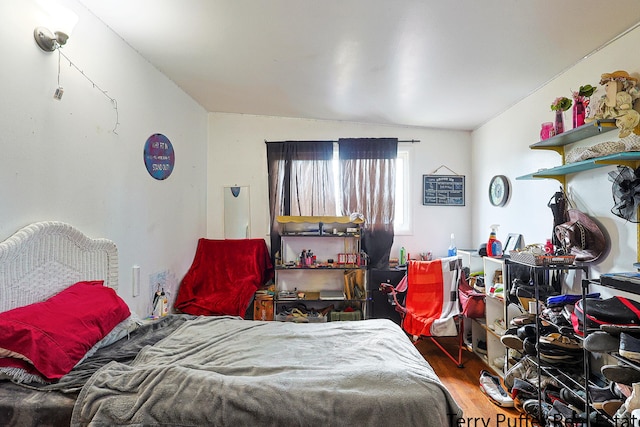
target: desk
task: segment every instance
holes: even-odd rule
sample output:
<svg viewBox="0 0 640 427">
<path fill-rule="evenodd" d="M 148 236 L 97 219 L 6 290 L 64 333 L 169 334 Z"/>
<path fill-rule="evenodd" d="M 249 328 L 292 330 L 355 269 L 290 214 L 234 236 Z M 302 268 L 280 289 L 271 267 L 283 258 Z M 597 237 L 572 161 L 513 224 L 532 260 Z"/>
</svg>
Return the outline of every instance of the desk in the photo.
<svg viewBox="0 0 640 427">
<path fill-rule="evenodd" d="M 369 318 L 384 318 L 389 319 L 400 325 L 401 321 L 400 315 L 388 301 L 388 294 L 384 293 L 379 290 L 380 283 L 389 283 L 396 287 L 406 274 L 406 270 L 392 269 L 372 269 L 368 271 L 369 277 L 367 283 L 369 298 Z M 404 298 L 404 294 L 398 294 L 399 301 L 403 302 Z"/>
</svg>

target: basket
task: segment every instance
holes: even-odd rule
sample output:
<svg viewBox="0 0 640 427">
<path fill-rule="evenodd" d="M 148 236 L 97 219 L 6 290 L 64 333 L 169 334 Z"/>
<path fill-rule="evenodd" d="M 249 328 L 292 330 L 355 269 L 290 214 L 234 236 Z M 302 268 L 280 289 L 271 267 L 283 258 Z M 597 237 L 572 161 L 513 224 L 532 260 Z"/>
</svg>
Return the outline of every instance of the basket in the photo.
<svg viewBox="0 0 640 427">
<path fill-rule="evenodd" d="M 566 265 L 573 265 L 575 262 L 575 255 L 537 255 L 530 252 L 525 252 L 511 251 L 510 256 L 511 260 L 525 264 L 536 266 Z"/>
</svg>

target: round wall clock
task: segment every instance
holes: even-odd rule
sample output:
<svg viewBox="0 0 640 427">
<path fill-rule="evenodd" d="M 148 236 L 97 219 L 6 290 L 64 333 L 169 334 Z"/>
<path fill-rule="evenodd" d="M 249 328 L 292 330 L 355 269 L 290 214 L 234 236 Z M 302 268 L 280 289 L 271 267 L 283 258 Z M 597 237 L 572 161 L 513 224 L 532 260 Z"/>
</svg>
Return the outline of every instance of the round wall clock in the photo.
<svg viewBox="0 0 640 427">
<path fill-rule="evenodd" d="M 509 181 L 507 177 L 503 175 L 496 175 L 491 179 L 489 187 L 489 199 L 492 205 L 500 207 L 505 205 L 508 201 L 510 190 L 510 185 Z"/>
</svg>

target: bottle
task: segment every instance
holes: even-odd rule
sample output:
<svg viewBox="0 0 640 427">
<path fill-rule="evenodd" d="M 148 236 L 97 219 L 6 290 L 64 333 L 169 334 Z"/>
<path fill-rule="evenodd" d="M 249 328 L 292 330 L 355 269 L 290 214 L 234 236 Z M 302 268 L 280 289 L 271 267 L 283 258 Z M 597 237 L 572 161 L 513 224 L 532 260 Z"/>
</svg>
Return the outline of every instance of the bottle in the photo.
<svg viewBox="0 0 640 427">
<path fill-rule="evenodd" d="M 406 263 L 406 252 L 404 247 L 401 247 L 400 249 L 399 260 L 399 264 L 401 265 L 405 265 Z"/>
<path fill-rule="evenodd" d="M 491 231 L 487 245 L 487 256 L 492 257 L 500 257 L 503 255 L 502 244 L 497 238 L 497 230 L 499 226 L 498 224 L 492 224 L 491 227 Z"/>
<path fill-rule="evenodd" d="M 448 249 L 448 256 L 456 256 L 457 254 L 457 248 L 455 244 L 455 236 L 453 232 L 450 237 L 451 241 L 450 240 L 450 245 Z"/>
<path fill-rule="evenodd" d="M 159 314 L 163 317 L 168 315 L 169 306 L 168 299 L 164 290 L 164 288 L 162 288 L 160 299 L 161 299 L 161 314 Z"/>
<path fill-rule="evenodd" d="M 549 255 L 553 255 L 554 253 L 554 246 L 551 240 L 552 239 L 546 239 L 546 243 L 544 247 L 544 250 L 545 254 Z"/>
</svg>

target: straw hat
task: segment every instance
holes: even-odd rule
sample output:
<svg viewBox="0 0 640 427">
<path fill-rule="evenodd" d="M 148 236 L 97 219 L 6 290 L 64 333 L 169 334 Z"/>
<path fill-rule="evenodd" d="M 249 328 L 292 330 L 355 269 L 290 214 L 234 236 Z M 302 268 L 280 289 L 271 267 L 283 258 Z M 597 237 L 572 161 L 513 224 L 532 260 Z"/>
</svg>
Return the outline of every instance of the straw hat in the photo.
<svg viewBox="0 0 640 427">
<path fill-rule="evenodd" d="M 555 234 L 567 253 L 576 256 L 576 261 L 585 262 L 591 262 L 595 261 L 602 255 L 606 248 L 606 240 L 602 231 L 596 223 L 587 215 L 576 209 L 570 209 L 567 211 L 568 221 L 555 227 Z"/>
<path fill-rule="evenodd" d="M 633 77 L 627 72 L 622 70 L 618 70 L 611 73 L 605 73 L 601 75 L 600 85 L 603 85 L 608 82 L 614 80 L 623 82 L 626 86 L 631 87 L 635 86 L 639 80 L 637 78 Z"/>
</svg>

